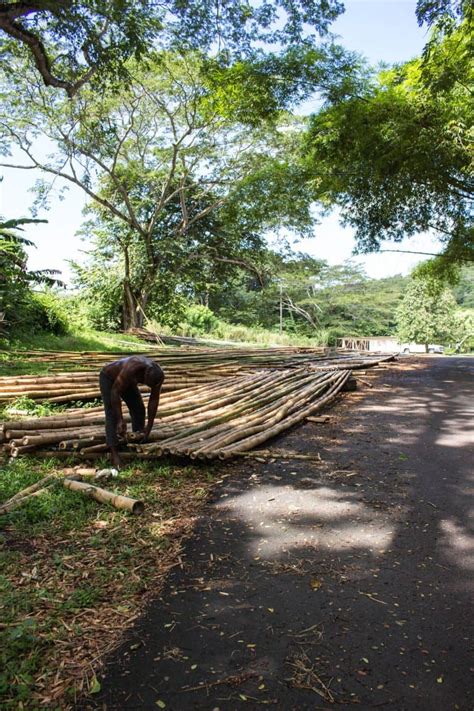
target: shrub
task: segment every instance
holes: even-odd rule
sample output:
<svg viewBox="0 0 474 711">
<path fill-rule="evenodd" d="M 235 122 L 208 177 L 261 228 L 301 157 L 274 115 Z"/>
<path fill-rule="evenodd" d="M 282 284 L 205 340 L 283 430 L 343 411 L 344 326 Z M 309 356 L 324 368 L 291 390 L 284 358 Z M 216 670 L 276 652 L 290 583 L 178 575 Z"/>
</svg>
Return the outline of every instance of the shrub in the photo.
<svg viewBox="0 0 474 711">
<path fill-rule="evenodd" d="M 69 331 L 69 324 L 67 312 L 62 298 L 54 293 L 49 291 L 43 292 L 32 292 L 28 301 L 25 319 L 28 325 L 33 333 L 46 332 L 56 335 L 66 335 Z"/>
<path fill-rule="evenodd" d="M 208 307 L 200 305 L 193 305 L 187 308 L 183 320 L 181 324 L 181 328 L 186 330 L 189 335 L 196 336 L 213 333 L 214 336 L 219 332 L 219 320 L 215 315 Z"/>
</svg>

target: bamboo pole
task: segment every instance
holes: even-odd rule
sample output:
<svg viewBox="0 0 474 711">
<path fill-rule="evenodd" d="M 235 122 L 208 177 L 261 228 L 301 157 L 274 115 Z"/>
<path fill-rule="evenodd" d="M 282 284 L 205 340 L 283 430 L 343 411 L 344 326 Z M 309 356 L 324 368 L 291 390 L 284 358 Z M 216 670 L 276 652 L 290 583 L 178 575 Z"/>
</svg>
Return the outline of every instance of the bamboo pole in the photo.
<svg viewBox="0 0 474 711">
<path fill-rule="evenodd" d="M 48 488 L 42 488 L 31 493 L 23 497 L 19 498 L 7 503 L 0 507 L 0 515 L 7 513 L 23 505 L 27 501 L 34 497 L 42 495 Z"/>
<path fill-rule="evenodd" d="M 116 508 L 122 510 L 127 510 L 136 515 L 143 513 L 145 504 L 141 501 L 132 499 L 132 498 L 116 494 L 91 484 L 73 480 L 66 477 L 63 482 L 65 487 L 72 491 L 77 491 L 84 495 L 92 498 L 101 503 L 105 503 L 110 504 Z"/>
<path fill-rule="evenodd" d="M 18 492 L 11 497 L 7 501 L 0 505 L 0 514 L 4 508 L 4 507 L 17 500 L 23 498 L 36 491 L 43 488 L 47 484 L 51 484 L 56 477 L 50 474 L 44 477 L 35 483 L 29 486 Z"/>
</svg>

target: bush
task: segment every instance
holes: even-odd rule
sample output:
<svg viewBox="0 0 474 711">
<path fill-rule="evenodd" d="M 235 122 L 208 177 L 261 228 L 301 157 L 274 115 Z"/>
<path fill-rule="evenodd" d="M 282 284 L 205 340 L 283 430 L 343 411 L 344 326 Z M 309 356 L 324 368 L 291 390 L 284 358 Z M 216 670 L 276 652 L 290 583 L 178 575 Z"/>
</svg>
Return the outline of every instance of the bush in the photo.
<svg viewBox="0 0 474 711">
<path fill-rule="evenodd" d="M 16 308 L 9 321 L 8 340 L 14 340 L 18 337 L 46 333 L 61 336 L 68 334 L 70 330 L 70 325 L 67 309 L 63 298 L 52 291 L 39 292 L 27 291 L 18 298 Z"/>
<path fill-rule="evenodd" d="M 208 307 L 199 305 L 194 305 L 187 308 L 183 320 L 180 325 L 181 329 L 185 329 L 189 336 L 198 336 L 213 333 L 213 335 L 218 337 L 219 329 L 219 320 L 215 315 Z"/>
<path fill-rule="evenodd" d="M 52 292 L 47 291 L 42 293 L 34 292 L 31 293 L 27 308 L 26 319 L 32 333 L 47 332 L 56 335 L 66 335 L 69 331 L 69 324 L 67 312 L 62 298 Z"/>
</svg>

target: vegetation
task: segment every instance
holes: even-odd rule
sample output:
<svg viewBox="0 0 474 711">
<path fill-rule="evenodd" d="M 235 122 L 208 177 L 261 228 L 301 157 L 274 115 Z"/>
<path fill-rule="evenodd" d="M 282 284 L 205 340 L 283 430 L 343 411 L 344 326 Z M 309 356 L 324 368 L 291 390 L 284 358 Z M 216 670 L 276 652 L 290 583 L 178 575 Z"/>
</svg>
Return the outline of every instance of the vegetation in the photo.
<svg viewBox="0 0 474 711">
<path fill-rule="evenodd" d="M 3 708 L 59 708 L 74 701 L 80 690 L 98 692 L 97 680 L 93 671 L 87 673 L 84 686 L 84 669 L 93 659 L 95 670 L 102 654 L 117 641 L 122 629 L 135 617 L 150 589 L 155 594 L 166 570 L 175 559 L 183 535 L 187 532 L 186 517 L 195 514 L 206 497 L 212 478 L 209 471 L 160 465 L 141 465 L 139 479 L 131 467 L 122 471 L 112 486 L 121 493 L 146 501 L 146 513 L 139 518 L 105 507 L 69 491 L 61 485 L 61 474 L 54 461 L 38 462 L 23 459 L 2 466 L 0 474 L 0 503 L 50 473 L 58 472 L 58 481 L 44 492 L 2 518 L 5 527 L 0 537 L 0 591 L 2 599 L 2 624 L 0 628 L 0 703 Z M 94 607 L 94 620 L 83 618 L 84 609 Z"/>
<path fill-rule="evenodd" d="M 359 250 L 363 252 L 377 251 L 385 240 L 397 241 L 432 229 L 444 244 L 441 266 L 474 262 L 473 242 L 472 205 L 474 189 L 472 178 L 472 135 L 473 113 L 472 92 L 473 68 L 470 48 L 472 36 L 472 15 L 466 3 L 466 17 L 456 27 L 453 20 L 438 25 L 423 57 L 381 72 L 378 76 L 368 79 L 359 90 L 343 100 L 336 100 L 313 117 L 306 142 L 307 163 L 313 175 L 314 196 L 328 206 L 339 205 L 344 222 L 355 227 Z M 431 12 L 439 3 L 420 3 L 424 8 L 421 16 L 441 23 L 441 16 Z"/>
<path fill-rule="evenodd" d="M 22 225 L 45 221 L 24 218 L 0 222 L 0 338 L 10 330 L 20 325 L 30 331 L 44 330 L 63 334 L 67 331 L 64 315 L 56 308 L 56 304 L 47 295 L 37 296 L 32 291 L 32 286 L 43 285 L 53 286 L 60 283 L 54 275 L 58 272 L 54 270 L 42 270 L 32 271 L 27 269 L 27 256 L 24 248 L 33 244 L 20 234 L 23 230 Z"/>
<path fill-rule="evenodd" d="M 178 3 L 168 0 L 158 3 L 148 0 L 121 0 L 111 3 L 104 0 L 81 0 L 73 3 L 62 0 L 35 0 L 29 3 L 14 2 L 3 4 L 0 14 L 0 30 L 8 36 L 2 60 L 10 71 L 13 62 L 19 54 L 26 54 L 45 85 L 63 89 L 71 99 L 87 83 L 102 89 L 110 83 L 114 87 L 128 80 L 125 61 L 132 57 L 138 61 L 146 59 L 151 49 L 170 47 L 179 50 L 194 48 L 211 50 L 218 46 L 228 59 L 244 57 L 270 44 L 297 45 L 303 34 L 303 25 L 323 36 L 327 34 L 329 25 L 344 8 L 337 0 L 318 2 L 311 0 L 298 0 L 290 4 L 281 0 L 267 1 L 243 5 L 232 1 L 217 5 L 207 0 Z M 305 43 L 312 46 L 314 38 L 306 36 Z"/>
<path fill-rule="evenodd" d="M 415 277 L 409 282 L 402 301 L 397 312 L 397 333 L 401 342 L 414 342 L 424 344 L 426 352 L 428 352 L 428 345 L 432 343 L 444 342 L 453 337 L 454 326 L 453 322 L 456 309 L 456 302 L 451 291 L 438 281 L 421 276 Z"/>
</svg>

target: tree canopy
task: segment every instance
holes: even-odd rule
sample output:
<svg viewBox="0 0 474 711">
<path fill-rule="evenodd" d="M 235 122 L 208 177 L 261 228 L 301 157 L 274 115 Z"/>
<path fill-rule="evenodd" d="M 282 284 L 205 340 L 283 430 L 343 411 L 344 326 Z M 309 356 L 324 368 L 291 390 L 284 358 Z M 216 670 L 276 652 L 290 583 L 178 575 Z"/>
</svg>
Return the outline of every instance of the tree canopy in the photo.
<svg viewBox="0 0 474 711">
<path fill-rule="evenodd" d="M 472 166 L 472 136 L 473 114 L 472 89 L 473 70 L 471 46 L 472 26 L 467 18 L 449 33 L 437 34 L 424 57 L 383 72 L 367 82 L 362 92 L 327 106 L 312 119 L 305 150 L 315 196 L 328 206 L 339 205 L 345 223 L 355 227 L 359 251 L 377 251 L 385 239 L 395 241 L 433 229 L 443 242 L 446 262 L 473 261 L 472 205 L 474 190 Z M 424 3 L 426 14 L 430 8 Z"/>
<path fill-rule="evenodd" d="M 36 168 L 80 187 L 92 199 L 93 229 L 110 252 L 112 243 L 122 257 L 128 305 L 127 325 L 133 324 L 132 313 L 142 315 L 159 275 L 168 272 L 169 284 L 174 284 L 177 274 L 199 273 L 214 282 L 211 266 L 241 264 L 250 244 L 257 244 L 256 232 L 284 226 L 304 231 L 312 222 L 309 191 L 304 189 L 291 159 L 297 153 L 299 122 L 285 111 L 285 105 L 300 86 L 294 70 L 273 97 L 271 84 L 260 88 L 260 100 L 249 104 L 247 92 L 236 89 L 231 96 L 221 90 L 227 79 L 226 67 L 208 60 L 196 51 L 184 53 L 161 52 L 150 57 L 148 67 L 133 66 L 133 82 L 118 92 L 99 94 L 86 86 L 73 103 L 26 77 L 23 85 L 29 99 L 27 112 L 22 99 L 12 103 L 7 92 L 0 117 L 2 133 L 26 158 L 16 166 L 25 169 Z M 34 142 L 38 136 L 47 137 L 55 151 L 45 156 Z M 39 200 L 48 197 L 50 182 L 38 183 Z M 250 72 L 247 78 L 247 90 L 259 84 Z M 268 95 L 272 109 L 262 98 Z M 233 75 L 235 64 L 227 70 Z"/>
<path fill-rule="evenodd" d="M 409 282 L 402 301 L 397 311 L 397 334 L 401 342 L 414 342 L 424 344 L 427 353 L 429 344 L 448 341 L 454 334 L 454 319 L 456 308 L 456 302 L 451 290 L 438 280 L 430 278 L 423 278 L 415 275 Z"/>
<path fill-rule="evenodd" d="M 151 50 L 168 48 L 197 49 L 203 52 L 224 53 L 228 57 L 243 57 L 262 52 L 264 47 L 269 45 L 296 46 L 302 39 L 309 46 L 313 39 L 310 32 L 325 35 L 331 22 L 344 10 L 340 0 L 261 0 L 243 3 L 232 0 L 216 3 L 210 0 L 191 0 L 185 3 L 178 0 L 116 0 L 112 3 L 105 0 L 33 0 L 29 2 L 12 0 L 0 3 L 0 28 L 3 32 L 2 57 L 6 70 L 21 48 L 29 56 L 46 85 L 63 89 L 72 98 L 86 82 L 123 81 L 126 76 L 125 62 L 130 58 L 144 59 Z"/>
</svg>

